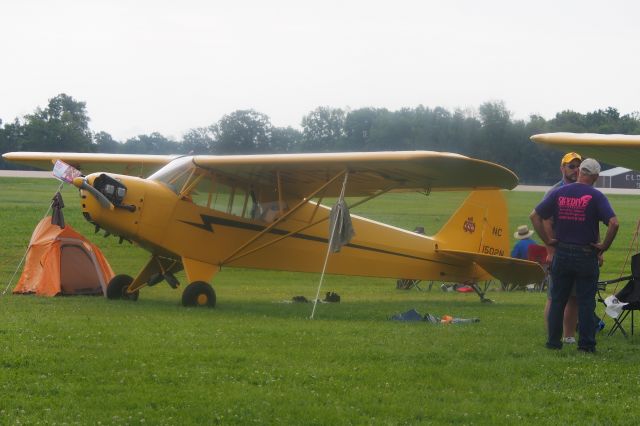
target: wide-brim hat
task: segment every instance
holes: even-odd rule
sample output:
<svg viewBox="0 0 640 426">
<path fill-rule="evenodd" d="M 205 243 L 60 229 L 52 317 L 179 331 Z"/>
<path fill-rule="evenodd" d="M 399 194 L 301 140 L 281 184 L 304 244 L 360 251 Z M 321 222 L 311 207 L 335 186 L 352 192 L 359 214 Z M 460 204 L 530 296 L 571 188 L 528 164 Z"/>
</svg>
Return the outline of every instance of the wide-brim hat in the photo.
<svg viewBox="0 0 640 426">
<path fill-rule="evenodd" d="M 531 237 L 533 235 L 534 231 L 529 229 L 526 225 L 523 225 L 518 227 L 516 232 L 514 233 L 514 237 L 521 240 L 524 239 Z"/>
</svg>

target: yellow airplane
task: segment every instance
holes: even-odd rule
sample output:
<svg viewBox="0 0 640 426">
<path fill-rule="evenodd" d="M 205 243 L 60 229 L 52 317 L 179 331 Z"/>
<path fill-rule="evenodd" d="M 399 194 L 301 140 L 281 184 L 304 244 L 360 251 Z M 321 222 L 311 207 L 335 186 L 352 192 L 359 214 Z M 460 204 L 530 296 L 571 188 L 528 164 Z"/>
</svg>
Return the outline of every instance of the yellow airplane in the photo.
<svg viewBox="0 0 640 426">
<path fill-rule="evenodd" d="M 165 280 L 175 289 L 179 284 L 174 274 L 184 269 L 188 282 L 182 296 L 183 306 L 216 305 L 216 295 L 209 283 L 222 266 L 308 272 L 323 271 L 329 240 L 330 208 L 320 204 L 325 198 L 360 197 L 349 206 L 354 207 L 389 191 L 414 191 L 473 190 L 461 206 L 435 236 L 429 237 L 353 215 L 351 221 L 355 235 L 339 252 L 331 255 L 325 272 L 335 274 L 477 283 L 494 277 L 504 282 L 523 284 L 542 281 L 544 273 L 537 263 L 510 258 L 507 207 L 500 190 L 516 187 L 517 178 L 510 170 L 498 165 L 456 154 L 423 151 L 393 152 L 220 156 L 209 155 L 185 156 L 15 152 L 2 155 L 5 160 L 45 169 L 60 159 L 85 173 L 72 181 L 79 190 L 84 217 L 99 228 L 137 244 L 151 253 L 151 258 L 136 276 L 116 275 L 107 286 L 108 298 L 137 299 L 139 290 Z"/>
<path fill-rule="evenodd" d="M 531 140 L 542 145 L 565 151 L 576 151 L 580 153 L 583 158 L 591 157 L 601 162 L 626 167 L 635 170 L 640 170 L 640 135 L 601 134 L 556 132 L 558 133 L 553 133 L 539 134 L 531 136 Z"/>
</svg>

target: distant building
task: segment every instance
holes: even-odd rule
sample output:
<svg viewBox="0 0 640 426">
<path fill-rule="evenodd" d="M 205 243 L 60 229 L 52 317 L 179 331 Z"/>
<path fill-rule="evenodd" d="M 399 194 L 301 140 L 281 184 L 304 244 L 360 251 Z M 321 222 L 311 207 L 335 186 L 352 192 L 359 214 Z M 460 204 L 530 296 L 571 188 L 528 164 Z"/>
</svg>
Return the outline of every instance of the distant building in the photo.
<svg viewBox="0 0 640 426">
<path fill-rule="evenodd" d="M 595 187 L 602 188 L 617 188 L 640 189 L 640 172 L 621 167 L 617 167 L 600 172 L 598 179 L 595 184 Z"/>
</svg>

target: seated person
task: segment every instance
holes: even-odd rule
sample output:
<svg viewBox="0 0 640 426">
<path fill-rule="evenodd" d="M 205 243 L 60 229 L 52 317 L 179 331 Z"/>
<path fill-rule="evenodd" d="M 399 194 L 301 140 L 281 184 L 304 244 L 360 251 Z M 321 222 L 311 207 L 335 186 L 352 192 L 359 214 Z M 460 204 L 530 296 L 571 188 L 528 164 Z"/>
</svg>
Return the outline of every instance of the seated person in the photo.
<svg viewBox="0 0 640 426">
<path fill-rule="evenodd" d="M 517 228 L 517 232 L 514 233 L 514 237 L 519 240 L 514 246 L 511 253 L 511 258 L 517 258 L 527 260 L 528 258 L 528 249 L 529 245 L 533 244 L 537 244 L 531 237 L 535 231 L 529 230 L 527 225 L 522 225 Z"/>
<path fill-rule="evenodd" d="M 260 204 L 262 210 L 262 214 L 261 219 L 265 222 L 269 223 L 275 221 L 280 215 L 280 205 L 278 201 L 274 201 L 270 202 L 265 202 Z M 287 205 L 283 201 L 282 206 L 282 212 L 287 211 Z"/>
</svg>

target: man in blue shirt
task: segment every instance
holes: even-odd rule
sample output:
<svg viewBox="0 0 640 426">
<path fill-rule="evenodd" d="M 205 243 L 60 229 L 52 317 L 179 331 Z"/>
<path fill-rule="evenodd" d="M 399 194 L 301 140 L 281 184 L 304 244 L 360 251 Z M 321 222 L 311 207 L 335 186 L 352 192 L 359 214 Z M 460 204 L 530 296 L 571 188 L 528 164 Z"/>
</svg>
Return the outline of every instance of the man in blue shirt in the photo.
<svg viewBox="0 0 640 426">
<path fill-rule="evenodd" d="M 578 153 L 574 152 L 570 152 L 565 154 L 561 160 L 561 164 L 560 169 L 562 176 L 561 180 L 555 184 L 545 193 L 545 197 L 551 192 L 561 186 L 576 182 L 578 176 L 579 168 L 582 158 Z"/>
<path fill-rule="evenodd" d="M 599 275 L 598 255 L 607 250 L 613 242 L 619 226 L 617 218 L 606 197 L 593 186 L 600 172 L 600 165 L 593 159 L 586 159 L 581 163 L 577 183 L 564 185 L 552 191 L 531 213 L 530 218 L 534 228 L 546 246 L 552 258 L 551 273 L 553 284 L 551 288 L 551 303 L 548 319 L 548 330 L 547 349 L 562 349 L 563 313 L 572 288 L 575 282 L 578 307 L 578 320 L 579 333 L 578 350 L 586 352 L 595 352 L 595 333 L 596 327 L 594 315 L 596 287 Z M 552 237 L 546 232 L 543 221 L 553 217 L 555 235 Z M 599 244 L 599 221 L 608 226 L 604 240 Z"/>
<path fill-rule="evenodd" d="M 515 258 L 523 259 L 528 260 L 528 247 L 531 245 L 536 243 L 531 237 L 535 231 L 530 230 L 526 225 L 522 225 L 517 228 L 517 232 L 514 233 L 514 237 L 519 240 L 514 246 L 511 252 L 511 257 Z"/>
</svg>

